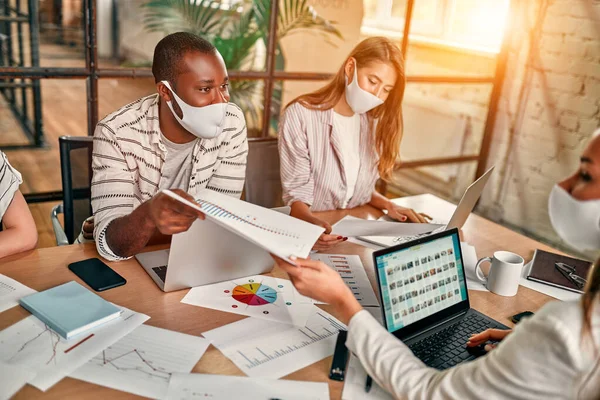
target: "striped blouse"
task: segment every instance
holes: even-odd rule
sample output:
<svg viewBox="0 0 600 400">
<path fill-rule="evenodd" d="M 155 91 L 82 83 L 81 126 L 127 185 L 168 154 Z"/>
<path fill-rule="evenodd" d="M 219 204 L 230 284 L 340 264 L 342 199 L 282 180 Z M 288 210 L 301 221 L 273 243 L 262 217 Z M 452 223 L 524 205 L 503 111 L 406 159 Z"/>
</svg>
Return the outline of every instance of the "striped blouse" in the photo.
<svg viewBox="0 0 600 400">
<path fill-rule="evenodd" d="M 20 173 L 10 165 L 6 156 L 3 152 L 0 151 L 0 220 L 2 219 L 13 199 L 15 194 L 18 190 L 20 185 L 23 181 Z"/>
<path fill-rule="evenodd" d="M 122 260 L 108 247 L 105 235 L 108 225 L 117 218 L 128 215 L 141 204 L 150 199 L 158 192 L 165 162 L 169 154 L 161 138 L 158 107 L 159 99 L 158 93 L 140 99 L 110 114 L 98 123 L 95 131 L 92 161 L 93 175 L 91 187 L 92 203 L 94 214 L 94 237 L 96 241 L 97 249 L 101 256 L 109 260 Z M 205 188 L 240 198 L 243 188 L 248 148 L 245 118 L 240 108 L 230 102 L 224 123 L 223 134 L 213 140 L 198 139 L 192 153 L 192 169 L 187 192 L 194 197 L 200 190 Z"/>
<path fill-rule="evenodd" d="M 379 177 L 378 170 L 378 156 L 375 149 L 374 136 L 369 127 L 367 114 L 361 114 L 360 143 L 360 167 L 354 193 L 346 205 L 347 184 L 344 167 L 343 147 L 341 143 L 343 132 L 337 132 L 334 125 L 334 110 L 311 110 L 296 102 L 286 109 L 279 127 L 279 150 L 281 162 L 281 176 L 284 204 L 289 205 L 297 201 L 308 204 L 312 211 L 322 211 L 343 208 L 353 208 L 369 202 L 375 189 L 375 184 Z"/>
</svg>

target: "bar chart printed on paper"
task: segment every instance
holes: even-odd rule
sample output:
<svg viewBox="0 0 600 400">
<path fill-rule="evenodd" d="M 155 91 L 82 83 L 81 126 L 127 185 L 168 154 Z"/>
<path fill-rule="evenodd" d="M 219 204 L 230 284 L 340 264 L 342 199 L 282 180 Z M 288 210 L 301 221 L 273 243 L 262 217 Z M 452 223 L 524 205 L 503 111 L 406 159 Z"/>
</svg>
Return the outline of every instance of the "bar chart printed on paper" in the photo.
<svg viewBox="0 0 600 400">
<path fill-rule="evenodd" d="M 303 327 L 294 326 L 249 318 L 202 334 L 249 376 L 279 378 L 313 363 L 333 354 L 337 334 L 340 329 L 347 329 L 344 325 L 327 313 L 313 306 L 314 312 Z"/>
</svg>

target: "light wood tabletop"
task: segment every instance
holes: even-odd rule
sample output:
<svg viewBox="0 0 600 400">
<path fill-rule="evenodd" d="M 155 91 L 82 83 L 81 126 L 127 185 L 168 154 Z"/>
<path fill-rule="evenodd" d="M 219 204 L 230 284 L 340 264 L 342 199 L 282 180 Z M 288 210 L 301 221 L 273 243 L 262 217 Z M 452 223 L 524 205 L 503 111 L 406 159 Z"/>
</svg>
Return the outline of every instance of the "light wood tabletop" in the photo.
<svg viewBox="0 0 600 400">
<path fill-rule="evenodd" d="M 107 263 L 127 280 L 126 285 L 98 294 L 107 300 L 151 316 L 146 324 L 198 336 L 203 332 L 240 320 L 242 316 L 180 303 L 188 290 L 165 293 L 160 290 L 136 261 L 132 259 L 123 262 Z M 0 261 L 0 272 L 36 290 L 41 291 L 72 280 L 82 283 L 80 279 L 68 270 L 67 265 L 73 262 L 98 256 L 93 243 L 40 249 L 8 257 Z M 462 229 L 462 239 L 476 248 L 478 257 L 490 256 L 495 250 L 508 250 L 519 254 L 526 260 L 530 260 L 535 249 L 556 250 L 485 219 L 472 214 Z M 507 317 L 526 310 L 535 311 L 553 298 L 521 286 L 515 297 L 503 297 L 487 292 L 469 291 L 471 306 L 506 325 L 513 326 Z M 50 399 L 81 398 L 133 398 L 133 395 L 69 378 L 65 378 L 45 393 L 27 384 L 16 396 L 17 399 L 45 398 Z M 328 380 L 331 356 L 289 375 L 283 379 L 328 382 L 332 399 L 340 399 L 343 383 Z M 244 375 L 234 364 L 215 348 L 211 346 L 194 368 L 192 372 L 231 375 Z M 400 204 L 447 219 L 453 211 L 454 206 L 434 196 L 426 195 L 395 200 Z M 376 280 L 371 257 L 373 250 L 354 243 L 344 242 L 332 249 L 329 253 L 342 254 L 358 254 L 361 258 L 368 276 L 377 293 Z M 369 205 L 354 209 L 320 213 L 321 218 L 333 223 L 348 215 L 364 218 L 378 218 L 383 214 Z M 15 307 L 0 314 L 0 329 L 6 328 L 31 314 L 20 307 Z M 270 275 L 282 278 L 288 278 L 284 272 L 275 267 Z M 333 311 L 327 306 L 320 306 L 329 312 Z"/>
</svg>

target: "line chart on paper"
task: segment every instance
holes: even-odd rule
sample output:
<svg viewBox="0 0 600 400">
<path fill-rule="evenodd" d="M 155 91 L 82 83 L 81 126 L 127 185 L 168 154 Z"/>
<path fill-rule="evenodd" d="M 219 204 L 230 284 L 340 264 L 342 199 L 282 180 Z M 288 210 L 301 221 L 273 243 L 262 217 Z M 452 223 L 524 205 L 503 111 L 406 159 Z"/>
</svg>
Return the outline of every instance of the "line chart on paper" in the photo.
<svg viewBox="0 0 600 400">
<path fill-rule="evenodd" d="M 145 325 L 141 325 L 128 335 L 105 349 L 72 374 L 70 376 L 78 379 L 147 397 L 162 398 L 168 388 L 169 378 L 173 372 L 189 373 L 205 351 L 209 344 L 206 339 Z"/>
</svg>

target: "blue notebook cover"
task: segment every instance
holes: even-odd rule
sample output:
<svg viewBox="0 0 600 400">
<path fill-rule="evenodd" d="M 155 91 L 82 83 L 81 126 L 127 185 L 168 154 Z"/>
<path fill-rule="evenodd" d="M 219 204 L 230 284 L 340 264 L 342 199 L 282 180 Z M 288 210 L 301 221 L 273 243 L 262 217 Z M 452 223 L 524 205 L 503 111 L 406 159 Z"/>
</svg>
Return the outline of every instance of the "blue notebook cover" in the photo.
<svg viewBox="0 0 600 400">
<path fill-rule="evenodd" d="M 20 299 L 20 304 L 65 339 L 68 339 L 113 319 L 120 315 L 120 309 L 83 287 L 75 281 L 72 281 L 45 291 L 26 296 Z"/>
</svg>

